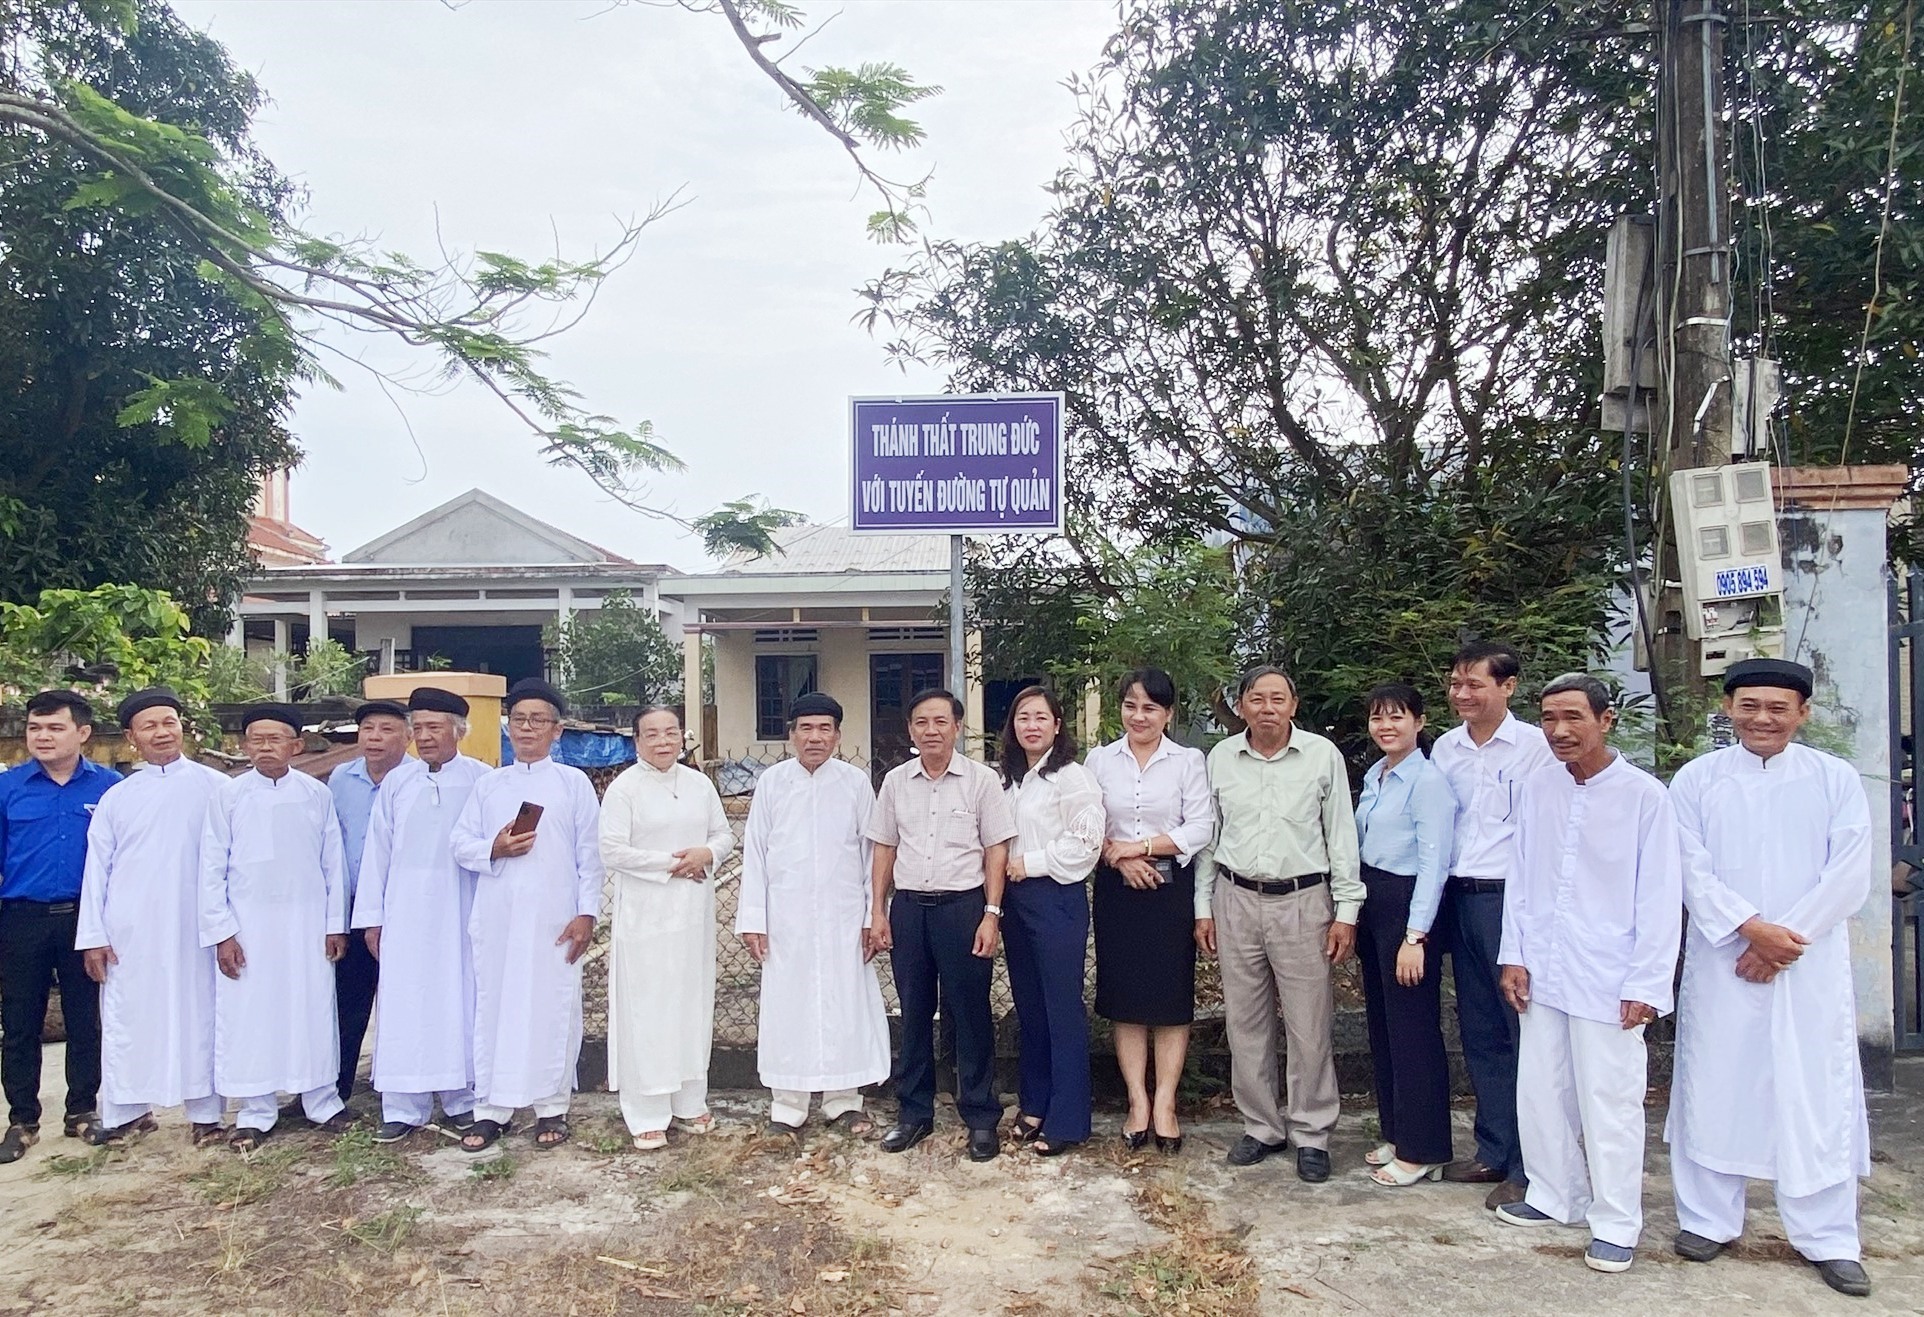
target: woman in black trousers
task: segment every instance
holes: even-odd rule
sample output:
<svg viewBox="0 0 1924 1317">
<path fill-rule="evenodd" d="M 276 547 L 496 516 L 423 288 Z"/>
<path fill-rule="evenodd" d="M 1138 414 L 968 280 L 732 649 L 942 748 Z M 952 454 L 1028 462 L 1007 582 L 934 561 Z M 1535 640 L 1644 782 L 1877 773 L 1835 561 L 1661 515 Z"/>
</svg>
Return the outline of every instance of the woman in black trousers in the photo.
<svg viewBox="0 0 1924 1317">
<path fill-rule="evenodd" d="M 1093 777 L 1077 760 L 1077 747 L 1058 698 L 1044 687 L 1030 686 L 1016 695 L 1002 734 L 1000 768 L 1019 832 L 1008 861 L 1003 930 L 1009 978 L 1020 1029 L 1020 1111 L 1014 1133 L 1040 1156 L 1055 1156 L 1088 1140 L 1091 1130 L 1091 1081 L 1084 981 L 1090 917 L 1086 882 L 1101 853 L 1105 823 L 1102 794 Z"/>
<path fill-rule="evenodd" d="M 1429 762 L 1418 744 L 1424 725 L 1424 701 L 1413 687 L 1395 683 L 1377 686 L 1367 697 L 1370 736 L 1385 754 L 1366 773 L 1356 813 L 1366 899 L 1359 919 L 1358 938 L 1382 1144 L 1367 1155 L 1374 1184 L 1400 1188 L 1440 1177 L 1451 1156 L 1449 1075 L 1440 1022 L 1440 949 L 1429 939 L 1452 857 L 1456 801 L 1445 776 Z"/>
</svg>

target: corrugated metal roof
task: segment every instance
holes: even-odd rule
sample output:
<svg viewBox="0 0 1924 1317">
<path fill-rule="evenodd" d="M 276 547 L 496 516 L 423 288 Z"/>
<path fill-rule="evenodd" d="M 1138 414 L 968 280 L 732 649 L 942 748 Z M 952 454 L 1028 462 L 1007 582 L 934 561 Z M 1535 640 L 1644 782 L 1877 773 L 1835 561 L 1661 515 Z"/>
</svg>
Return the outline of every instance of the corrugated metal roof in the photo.
<svg viewBox="0 0 1924 1317">
<path fill-rule="evenodd" d="M 948 536 L 856 534 L 841 526 L 805 524 L 776 531 L 773 537 L 781 552 L 771 557 L 753 556 L 740 552 L 730 557 L 721 571 L 727 574 L 813 574 L 948 571 L 950 559 Z"/>
</svg>

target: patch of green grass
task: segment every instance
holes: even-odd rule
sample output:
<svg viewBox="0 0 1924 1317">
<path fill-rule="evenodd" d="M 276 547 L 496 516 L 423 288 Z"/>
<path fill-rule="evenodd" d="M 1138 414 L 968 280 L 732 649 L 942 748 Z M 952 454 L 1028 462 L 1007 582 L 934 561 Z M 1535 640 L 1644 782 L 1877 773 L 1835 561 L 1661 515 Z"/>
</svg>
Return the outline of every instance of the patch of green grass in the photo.
<svg viewBox="0 0 1924 1317">
<path fill-rule="evenodd" d="M 472 1163 L 468 1171 L 469 1180 L 481 1183 L 493 1183 L 512 1179 L 519 1166 L 511 1153 L 503 1152 L 492 1157 Z"/>
<path fill-rule="evenodd" d="M 627 1151 L 631 1145 L 631 1139 L 624 1125 L 616 1121 L 599 1122 L 574 1134 L 574 1142 L 579 1146 L 598 1155 L 609 1156 Z"/>
<path fill-rule="evenodd" d="M 681 1162 L 667 1169 L 656 1182 L 657 1189 L 662 1193 L 684 1192 L 694 1192 L 712 1188 L 723 1182 L 724 1177 L 718 1168 L 689 1162 Z"/>
<path fill-rule="evenodd" d="M 235 1207 L 248 1205 L 270 1197 L 283 1186 L 292 1167 L 301 1159 L 304 1150 L 297 1146 L 266 1147 L 253 1153 L 224 1158 L 189 1177 L 210 1203 Z"/>
<path fill-rule="evenodd" d="M 79 1155 L 55 1154 L 45 1159 L 35 1173 L 41 1178 L 58 1178 L 77 1179 L 97 1173 L 112 1158 L 115 1150 L 107 1147 L 101 1147 Z"/>
<path fill-rule="evenodd" d="M 413 1231 L 425 1209 L 411 1205 L 401 1205 L 374 1216 L 363 1218 L 349 1218 L 342 1223 L 343 1232 L 359 1242 L 384 1254 L 391 1255 L 397 1251 Z"/>
<path fill-rule="evenodd" d="M 372 1129 L 356 1128 L 339 1137 L 334 1144 L 334 1168 L 325 1182 L 331 1188 L 347 1188 L 366 1180 L 396 1177 L 408 1169 L 407 1164 L 392 1146 L 375 1143 Z"/>
</svg>

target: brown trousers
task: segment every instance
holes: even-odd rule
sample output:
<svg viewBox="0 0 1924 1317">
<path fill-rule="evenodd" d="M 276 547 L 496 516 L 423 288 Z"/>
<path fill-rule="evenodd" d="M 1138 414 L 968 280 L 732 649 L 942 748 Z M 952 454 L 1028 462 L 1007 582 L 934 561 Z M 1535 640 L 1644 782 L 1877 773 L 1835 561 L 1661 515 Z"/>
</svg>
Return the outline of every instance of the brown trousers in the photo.
<svg viewBox="0 0 1924 1317">
<path fill-rule="evenodd" d="M 1329 883 L 1285 895 L 1262 895 L 1238 886 L 1219 873 L 1212 898 L 1219 952 L 1227 1037 L 1232 1056 L 1232 1095 L 1244 1119 L 1245 1131 L 1262 1142 L 1326 1150 L 1340 1111 L 1340 1098 L 1333 1056 L 1333 989 L 1324 943 L 1334 915 Z M 1285 1047 L 1285 1101 L 1278 1087 L 1278 1001 Z"/>
</svg>

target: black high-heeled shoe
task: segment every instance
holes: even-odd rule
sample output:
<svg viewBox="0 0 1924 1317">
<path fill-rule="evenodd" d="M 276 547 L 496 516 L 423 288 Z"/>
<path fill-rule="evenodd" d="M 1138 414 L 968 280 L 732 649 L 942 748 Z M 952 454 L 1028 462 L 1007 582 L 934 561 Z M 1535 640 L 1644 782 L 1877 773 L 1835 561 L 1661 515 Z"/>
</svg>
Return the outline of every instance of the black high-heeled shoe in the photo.
<svg viewBox="0 0 1924 1317">
<path fill-rule="evenodd" d="M 1139 1151 L 1145 1147 L 1150 1135 L 1150 1129 L 1146 1127 L 1137 1131 L 1122 1130 L 1121 1137 L 1129 1151 Z"/>
<path fill-rule="evenodd" d="M 1179 1134 L 1172 1137 L 1164 1136 L 1158 1133 L 1155 1137 L 1155 1141 L 1158 1151 L 1167 1155 L 1174 1155 L 1180 1153 L 1184 1140 L 1183 1136 Z"/>
</svg>

